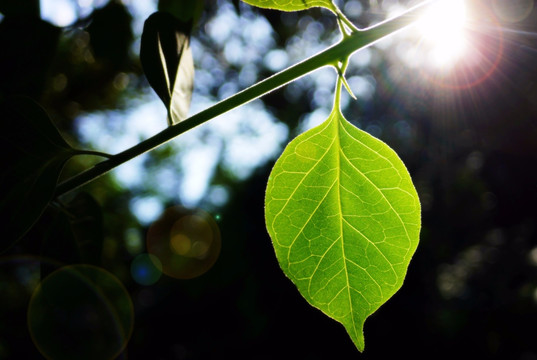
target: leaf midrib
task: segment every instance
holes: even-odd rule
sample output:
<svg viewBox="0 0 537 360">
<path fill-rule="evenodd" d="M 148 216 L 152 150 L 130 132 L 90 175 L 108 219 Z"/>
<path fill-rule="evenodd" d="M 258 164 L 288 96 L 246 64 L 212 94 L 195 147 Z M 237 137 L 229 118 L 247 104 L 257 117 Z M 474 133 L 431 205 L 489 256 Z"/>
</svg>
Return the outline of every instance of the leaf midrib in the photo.
<svg viewBox="0 0 537 360">
<path fill-rule="evenodd" d="M 333 118 L 335 129 L 335 137 L 339 146 L 336 150 L 336 157 L 337 173 L 336 171 L 337 181 L 336 194 L 339 213 L 340 227 L 340 234 L 342 254 L 346 284 L 350 311 L 354 333 L 354 337 L 358 337 L 358 332 L 356 328 L 355 314 L 354 312 L 350 285 L 347 264 L 347 257 L 345 251 L 345 240 L 343 234 L 343 217 L 341 195 L 341 174 L 342 170 L 341 165 L 341 147 L 340 130 L 342 114 L 339 113 L 339 110 L 333 110 L 338 112 L 333 113 Z"/>
</svg>

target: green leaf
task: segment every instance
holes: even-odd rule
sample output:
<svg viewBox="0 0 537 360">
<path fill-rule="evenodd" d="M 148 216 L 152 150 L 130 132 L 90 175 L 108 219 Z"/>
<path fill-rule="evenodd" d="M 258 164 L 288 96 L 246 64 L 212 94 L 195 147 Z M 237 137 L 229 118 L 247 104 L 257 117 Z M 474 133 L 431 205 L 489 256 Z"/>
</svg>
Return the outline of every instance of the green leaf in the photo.
<svg viewBox="0 0 537 360">
<path fill-rule="evenodd" d="M 59 175 L 65 162 L 76 152 L 66 143 L 45 112 L 39 105 L 29 98 L 23 97 L 17 97 L 0 101 L 0 112 L 2 119 L 0 131 L 0 146 L 2 173 L 0 177 L 0 215 L 3 220 L 3 234 L 0 238 L 0 252 L 12 245 L 15 241 L 22 237 L 41 215 L 53 196 Z"/>
<path fill-rule="evenodd" d="M 284 11 L 298 11 L 308 9 L 314 7 L 323 7 L 328 9 L 336 13 L 336 8 L 332 1 L 333 0 L 242 0 L 245 2 L 253 6 L 264 8 L 274 9 Z"/>
<path fill-rule="evenodd" d="M 158 10 L 161 11 L 170 13 L 183 22 L 186 23 L 192 22 L 193 26 L 197 23 L 203 11 L 205 4 L 205 0 L 158 0 Z"/>
<path fill-rule="evenodd" d="M 192 25 L 191 21 L 186 23 L 165 12 L 156 12 L 146 20 L 141 40 L 140 60 L 149 83 L 161 99 L 168 110 L 168 121 L 170 126 L 183 120 L 187 117 L 192 95 L 194 79 L 194 67 L 189 38 Z"/>
<path fill-rule="evenodd" d="M 342 324 L 360 351 L 364 349 L 363 327 L 365 319 L 380 307 L 401 287 L 409 263 L 418 243 L 420 227 L 420 203 L 407 169 L 394 151 L 384 143 L 350 124 L 338 110 L 334 110 L 324 123 L 308 131 L 291 141 L 273 168 L 268 182 L 265 204 L 266 223 L 280 265 L 287 276 L 291 279 L 308 302 Z"/>
</svg>

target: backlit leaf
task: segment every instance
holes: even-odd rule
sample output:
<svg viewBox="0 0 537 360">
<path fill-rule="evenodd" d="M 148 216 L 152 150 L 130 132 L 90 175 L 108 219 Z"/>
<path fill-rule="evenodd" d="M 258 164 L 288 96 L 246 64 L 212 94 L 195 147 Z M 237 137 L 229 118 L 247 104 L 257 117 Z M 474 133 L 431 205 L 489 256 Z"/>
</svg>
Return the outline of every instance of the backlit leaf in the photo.
<svg viewBox="0 0 537 360">
<path fill-rule="evenodd" d="M 140 59 L 148 81 L 165 105 L 168 111 L 168 120 L 170 126 L 183 120 L 187 117 L 192 95 L 194 78 L 194 66 L 189 39 L 192 22 L 184 22 L 165 12 L 156 12 L 145 21 L 141 42 Z"/>
<path fill-rule="evenodd" d="M 1 128 L 0 133 L 0 151 L 3 155 L 1 160 L 2 172 L 0 176 L 0 214 L 3 225 L 3 234 L 0 238 L 0 253 L 21 237 L 35 222 L 40 216 L 52 198 L 54 193 L 58 178 L 65 162 L 74 154 L 74 150 L 67 144 L 42 108 L 29 98 L 23 97 L 6 99 L 0 103 Z"/>
<path fill-rule="evenodd" d="M 242 0 L 245 2 L 253 6 L 264 8 L 274 9 L 284 11 L 298 11 L 308 9 L 314 7 L 323 7 L 328 9 L 336 13 L 336 8 L 332 1 L 333 0 Z"/>
<path fill-rule="evenodd" d="M 420 203 L 407 169 L 394 151 L 384 143 L 350 124 L 338 110 L 334 110 L 324 123 L 308 131 L 291 141 L 275 165 L 268 181 L 265 204 L 266 225 L 271 237 L 279 263 L 285 273 L 295 284 L 308 302 L 344 325 L 348 333 L 359 350 L 364 350 L 363 326 L 365 319 L 390 298 L 402 285 L 409 263 L 418 243 L 420 227 Z"/>
</svg>

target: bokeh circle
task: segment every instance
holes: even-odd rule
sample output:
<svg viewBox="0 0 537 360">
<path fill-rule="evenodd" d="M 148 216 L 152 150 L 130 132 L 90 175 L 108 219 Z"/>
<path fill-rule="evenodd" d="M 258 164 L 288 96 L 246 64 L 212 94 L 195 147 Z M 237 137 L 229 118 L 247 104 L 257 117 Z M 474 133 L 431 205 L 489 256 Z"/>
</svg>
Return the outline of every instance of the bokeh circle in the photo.
<svg viewBox="0 0 537 360">
<path fill-rule="evenodd" d="M 39 284 L 32 295 L 28 308 L 28 327 L 32 340 L 42 355 L 47 359 L 60 360 L 66 359 L 99 360 L 114 359 L 123 351 L 132 333 L 134 317 L 131 298 L 122 284 L 116 277 L 104 269 L 90 265 L 70 265 L 54 271 Z"/>
<path fill-rule="evenodd" d="M 160 278 L 162 273 L 162 266 L 160 261 L 155 255 L 143 253 L 136 256 L 133 260 L 131 264 L 131 275 L 138 284 L 147 286 L 155 284 Z"/>
<path fill-rule="evenodd" d="M 208 271 L 215 263 L 220 253 L 221 247 L 221 241 L 219 228 L 210 214 L 199 209 L 189 209 L 179 206 L 167 208 L 160 217 L 149 228 L 147 236 L 147 251 L 158 258 L 162 266 L 162 272 L 171 277 L 182 279 L 189 279 L 197 277 Z"/>
<path fill-rule="evenodd" d="M 520 22 L 526 19 L 530 15 L 534 8 L 534 0 L 493 0 L 492 3 L 494 11 L 499 18 L 505 21 L 512 23 Z"/>
</svg>

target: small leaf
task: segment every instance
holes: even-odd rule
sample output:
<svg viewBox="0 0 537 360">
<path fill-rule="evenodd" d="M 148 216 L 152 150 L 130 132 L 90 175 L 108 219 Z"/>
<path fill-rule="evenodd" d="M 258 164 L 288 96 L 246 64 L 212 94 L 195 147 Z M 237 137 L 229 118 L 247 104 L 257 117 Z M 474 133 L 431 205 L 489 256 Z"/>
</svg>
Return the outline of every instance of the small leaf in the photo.
<svg viewBox="0 0 537 360">
<path fill-rule="evenodd" d="M 396 153 L 384 143 L 350 124 L 337 109 L 323 124 L 306 132 L 290 142 L 275 165 L 268 181 L 265 204 L 266 225 L 271 237 L 279 263 L 286 275 L 291 279 L 308 302 L 344 325 L 348 333 L 359 350 L 364 350 L 363 326 L 365 319 L 380 307 L 401 287 L 409 263 L 418 243 L 420 227 L 420 203 L 408 172 Z"/>
<path fill-rule="evenodd" d="M 180 20 L 185 23 L 191 22 L 193 27 L 197 23 L 203 11 L 205 4 L 205 0 L 158 0 L 158 10 L 164 12 L 170 13 Z"/>
<path fill-rule="evenodd" d="M 168 109 L 168 117 L 169 125 L 175 124 L 183 120 L 187 117 L 192 95 L 194 78 L 194 67 L 189 38 L 192 22 L 184 23 L 166 12 L 156 12 L 145 21 L 141 42 L 140 59 L 148 81 Z"/>
<path fill-rule="evenodd" d="M 0 101 L 0 113 L 2 117 L 0 133 L 0 151 L 3 155 L 1 160 L 2 172 L 0 176 L 0 215 L 3 220 L 3 234 L 0 241 L 0 251 L 5 250 L 23 235 L 38 219 L 53 196 L 59 175 L 65 163 L 75 152 L 65 141 L 42 108 L 29 98 L 23 97 L 19 97 Z"/>
<path fill-rule="evenodd" d="M 284 11 L 298 11 L 308 9 L 314 7 L 323 7 L 328 9 L 336 13 L 336 8 L 332 1 L 333 0 L 242 0 L 245 2 L 253 6 L 264 8 L 274 9 Z"/>
</svg>

